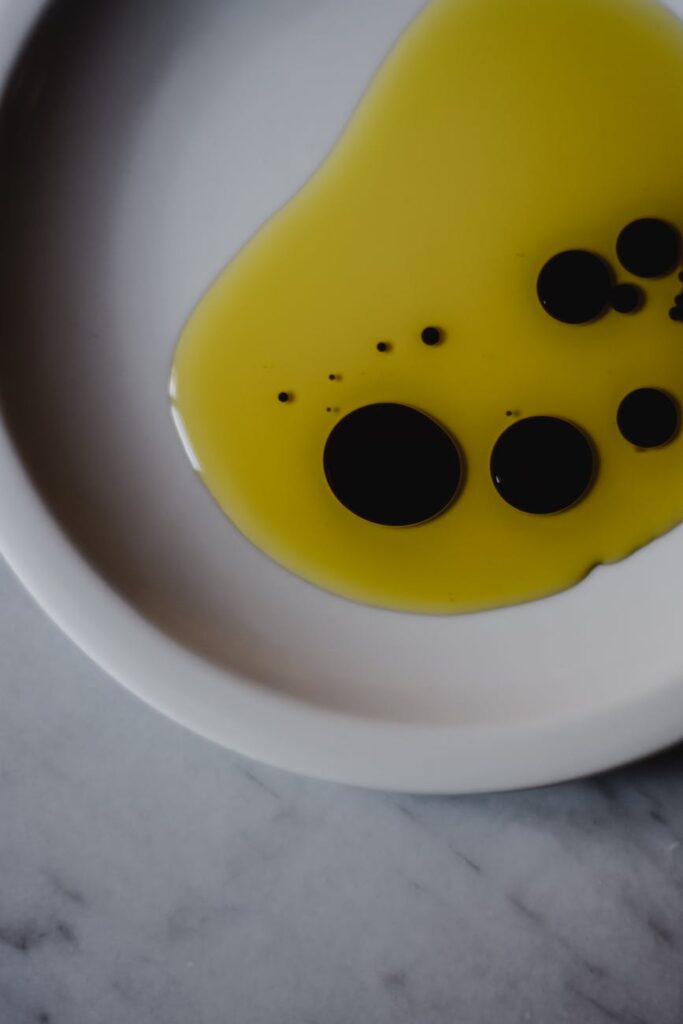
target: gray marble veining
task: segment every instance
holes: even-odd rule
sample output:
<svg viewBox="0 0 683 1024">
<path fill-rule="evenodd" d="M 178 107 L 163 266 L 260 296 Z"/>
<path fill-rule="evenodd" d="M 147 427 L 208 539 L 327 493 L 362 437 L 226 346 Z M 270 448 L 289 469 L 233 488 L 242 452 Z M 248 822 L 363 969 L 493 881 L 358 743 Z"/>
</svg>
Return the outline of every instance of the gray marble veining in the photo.
<svg viewBox="0 0 683 1024">
<path fill-rule="evenodd" d="M 3 655 L 0 695 L 0 1024 L 454 1024 L 555 1024 L 680 1024 L 683 1016 L 683 748 L 591 781 L 512 795 L 447 799 L 375 794 L 303 780 L 255 765 L 214 747 L 160 717 L 111 682 L 63 638 L 3 568 L 0 578 L 0 632 Z"/>
</svg>

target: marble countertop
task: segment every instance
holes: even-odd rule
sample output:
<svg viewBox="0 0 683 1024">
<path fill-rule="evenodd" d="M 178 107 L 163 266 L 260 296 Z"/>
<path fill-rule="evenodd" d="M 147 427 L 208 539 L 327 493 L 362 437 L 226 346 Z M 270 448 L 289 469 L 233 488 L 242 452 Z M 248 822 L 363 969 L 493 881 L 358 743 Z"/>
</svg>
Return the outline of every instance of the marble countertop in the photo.
<svg viewBox="0 0 683 1024">
<path fill-rule="evenodd" d="M 4 567 L 0 573 L 0 623 L 3 658 L 0 715 L 0 1024 L 488 1024 L 569 1023 L 679 1024 L 683 1017 L 683 748 L 594 780 L 518 794 L 467 798 L 417 798 L 358 791 L 288 776 L 228 754 L 167 721 L 108 680 L 56 631 Z"/>
</svg>

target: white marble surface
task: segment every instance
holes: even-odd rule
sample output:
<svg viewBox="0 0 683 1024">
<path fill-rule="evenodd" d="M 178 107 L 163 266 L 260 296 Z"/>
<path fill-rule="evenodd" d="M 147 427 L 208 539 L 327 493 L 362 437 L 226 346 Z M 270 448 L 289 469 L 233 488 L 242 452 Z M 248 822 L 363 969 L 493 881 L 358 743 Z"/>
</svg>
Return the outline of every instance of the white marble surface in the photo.
<svg viewBox="0 0 683 1024">
<path fill-rule="evenodd" d="M 535 1022 L 678 1024 L 683 1018 L 683 748 L 596 780 L 520 794 L 458 799 L 428 799 L 370 793 L 311 782 L 248 763 L 195 737 L 151 711 L 110 681 L 61 636 L 4 568 L 0 574 L 0 623 L 3 655 L 0 715 L 0 1024 L 501 1024 Z"/>
</svg>

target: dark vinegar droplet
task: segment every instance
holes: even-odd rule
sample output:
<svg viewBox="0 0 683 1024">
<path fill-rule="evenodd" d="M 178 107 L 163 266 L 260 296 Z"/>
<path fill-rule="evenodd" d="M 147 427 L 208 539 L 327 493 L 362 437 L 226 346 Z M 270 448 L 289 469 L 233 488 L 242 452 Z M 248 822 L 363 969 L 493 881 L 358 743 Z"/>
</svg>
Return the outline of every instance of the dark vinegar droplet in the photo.
<svg viewBox="0 0 683 1024">
<path fill-rule="evenodd" d="M 673 440 L 679 431 L 680 413 L 678 404 L 672 396 L 663 390 L 655 388 L 642 388 L 633 391 L 621 401 L 617 414 L 617 423 L 620 431 L 626 440 L 640 448 L 653 448 L 662 446 Z"/>
<path fill-rule="evenodd" d="M 643 296 L 641 291 L 636 285 L 625 283 L 617 285 L 613 288 L 610 294 L 610 304 L 615 311 L 624 314 L 629 314 L 635 312 L 641 308 L 643 303 Z"/>
<path fill-rule="evenodd" d="M 324 474 L 334 495 L 352 513 L 374 523 L 390 526 L 406 526 L 422 523 L 435 517 L 449 506 L 457 495 L 462 480 L 462 462 L 455 442 L 441 426 L 428 416 L 408 406 L 392 403 L 380 403 L 362 407 L 348 414 L 334 426 L 326 442 L 323 459 Z"/>
<path fill-rule="evenodd" d="M 683 320 L 683 308 L 675 307 L 669 309 L 669 316 L 671 320 L 679 322 Z"/>
<path fill-rule="evenodd" d="M 632 222 L 623 229 L 617 240 L 617 255 L 622 266 L 631 273 L 642 278 L 656 278 L 672 273 L 680 261 L 680 237 L 676 228 L 662 220 L 654 218 L 644 218 Z"/>
<path fill-rule="evenodd" d="M 429 326 L 424 328 L 421 334 L 421 338 L 424 344 L 431 347 L 440 343 L 442 339 L 442 332 L 437 327 Z"/>
<path fill-rule="evenodd" d="M 594 478 L 595 462 L 592 445 L 584 433 L 577 427 L 563 419 L 546 416 L 537 416 L 520 420 L 508 427 L 495 444 L 491 457 L 490 468 L 495 487 L 506 502 L 519 510 L 536 514 L 548 514 L 558 512 L 573 506 L 588 492 Z"/>
<path fill-rule="evenodd" d="M 283 391 L 278 394 L 278 399 L 281 403 L 285 403 L 290 401 L 291 395 L 287 392 Z"/>
<path fill-rule="evenodd" d="M 376 347 L 379 352 L 386 352 L 390 350 L 390 344 L 382 341 L 377 343 Z"/>
<path fill-rule="evenodd" d="M 550 316 L 562 322 L 570 324 L 581 324 L 591 322 L 604 314 L 608 307 L 612 285 L 612 277 L 608 265 L 598 255 L 582 250 L 569 250 L 552 257 L 542 268 L 537 281 L 537 294 L 542 306 Z"/>
</svg>

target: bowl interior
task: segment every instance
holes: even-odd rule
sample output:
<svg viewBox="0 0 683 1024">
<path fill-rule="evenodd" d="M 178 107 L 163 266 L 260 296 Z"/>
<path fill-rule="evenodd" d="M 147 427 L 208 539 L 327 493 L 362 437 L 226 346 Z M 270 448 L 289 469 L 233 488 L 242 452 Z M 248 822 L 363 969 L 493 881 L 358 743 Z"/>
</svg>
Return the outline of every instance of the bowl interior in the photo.
<svg viewBox="0 0 683 1024">
<path fill-rule="evenodd" d="M 232 0 L 109 0 L 96 4 L 74 0 L 53 5 L 29 43 L 5 98 L 1 120 L 0 200 L 3 330 L 1 400 L 4 420 L 37 491 L 71 542 L 105 581 L 147 622 L 213 664 L 311 704 L 361 717 L 407 723 L 494 726 L 539 719 L 586 716 L 663 686 L 679 674 L 683 663 L 679 634 L 683 531 L 679 528 L 617 566 L 599 568 L 584 583 L 554 598 L 502 611 L 454 618 L 402 615 L 355 605 L 318 590 L 275 565 L 238 534 L 195 477 L 172 425 L 167 394 L 170 361 L 182 323 L 209 282 L 266 217 L 286 200 L 323 158 L 393 40 L 423 5 L 423 0 Z"/>
</svg>

